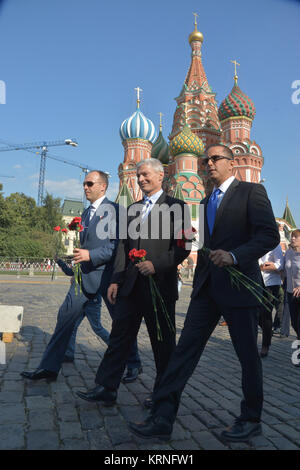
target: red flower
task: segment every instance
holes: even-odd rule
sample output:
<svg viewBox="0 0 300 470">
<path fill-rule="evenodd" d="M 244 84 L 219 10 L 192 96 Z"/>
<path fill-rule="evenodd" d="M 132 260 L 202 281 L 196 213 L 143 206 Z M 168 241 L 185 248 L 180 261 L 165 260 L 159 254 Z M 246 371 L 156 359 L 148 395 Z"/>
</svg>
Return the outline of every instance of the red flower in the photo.
<svg viewBox="0 0 300 470">
<path fill-rule="evenodd" d="M 61 228 L 59 227 L 61 226 L 57 226 L 53 228 L 53 230 L 59 232 Z"/>
<path fill-rule="evenodd" d="M 142 249 L 141 249 L 137 252 L 136 256 L 140 258 L 144 258 L 145 257 L 147 253 L 146 250 Z"/>
<path fill-rule="evenodd" d="M 60 230 L 62 231 L 60 232 L 66 233 L 69 231 L 65 228 L 64 228 Z"/>
<path fill-rule="evenodd" d="M 195 237 L 196 232 L 197 234 L 197 230 L 193 227 L 189 227 L 188 229 L 184 230 L 182 229 L 177 235 L 177 246 L 181 248 L 185 249 L 185 244 L 188 242 L 192 242 L 196 240 Z"/>
<path fill-rule="evenodd" d="M 83 225 L 79 223 L 77 226 L 79 232 L 82 232 L 84 229 Z"/>
<path fill-rule="evenodd" d="M 133 262 L 134 262 L 136 253 L 137 253 L 137 251 L 134 247 L 134 249 L 130 250 L 129 255 L 130 260 Z"/>
</svg>

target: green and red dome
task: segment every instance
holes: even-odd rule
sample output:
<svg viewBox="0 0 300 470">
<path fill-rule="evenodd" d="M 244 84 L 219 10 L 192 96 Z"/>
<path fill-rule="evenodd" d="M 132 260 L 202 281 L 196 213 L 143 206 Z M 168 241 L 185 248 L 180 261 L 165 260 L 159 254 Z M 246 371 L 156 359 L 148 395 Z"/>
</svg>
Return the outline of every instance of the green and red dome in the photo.
<svg viewBox="0 0 300 470">
<path fill-rule="evenodd" d="M 238 85 L 234 85 L 230 93 L 222 102 L 219 108 L 218 113 L 220 121 L 224 120 L 231 117 L 237 117 L 241 116 L 246 117 L 250 119 L 254 119 L 256 112 L 254 104 L 252 100 L 243 92 L 241 90 Z"/>
</svg>

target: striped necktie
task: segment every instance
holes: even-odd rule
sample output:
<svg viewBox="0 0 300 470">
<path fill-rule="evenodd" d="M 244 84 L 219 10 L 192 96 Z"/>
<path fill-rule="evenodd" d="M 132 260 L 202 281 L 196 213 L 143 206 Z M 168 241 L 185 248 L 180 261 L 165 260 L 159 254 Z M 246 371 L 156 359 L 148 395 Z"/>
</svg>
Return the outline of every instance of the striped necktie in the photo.
<svg viewBox="0 0 300 470">
<path fill-rule="evenodd" d="M 143 206 L 141 220 L 143 223 L 144 221 L 148 215 L 151 209 L 152 202 L 150 198 L 148 196 L 144 196 L 143 202 Z"/>
</svg>

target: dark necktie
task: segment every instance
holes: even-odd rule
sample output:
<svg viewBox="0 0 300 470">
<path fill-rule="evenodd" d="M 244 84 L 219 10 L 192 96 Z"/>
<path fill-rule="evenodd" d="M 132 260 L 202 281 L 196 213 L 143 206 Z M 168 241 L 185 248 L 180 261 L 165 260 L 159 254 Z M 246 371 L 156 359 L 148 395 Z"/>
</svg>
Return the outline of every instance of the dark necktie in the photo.
<svg viewBox="0 0 300 470">
<path fill-rule="evenodd" d="M 218 188 L 213 191 L 213 192 L 210 197 L 207 206 L 207 221 L 210 235 L 211 235 L 213 230 L 216 214 L 218 203 L 218 196 L 221 192 L 222 191 Z"/>
<path fill-rule="evenodd" d="M 87 229 L 89 225 L 90 219 L 91 209 L 92 205 L 91 204 L 87 210 L 84 223 L 84 228 Z"/>
</svg>

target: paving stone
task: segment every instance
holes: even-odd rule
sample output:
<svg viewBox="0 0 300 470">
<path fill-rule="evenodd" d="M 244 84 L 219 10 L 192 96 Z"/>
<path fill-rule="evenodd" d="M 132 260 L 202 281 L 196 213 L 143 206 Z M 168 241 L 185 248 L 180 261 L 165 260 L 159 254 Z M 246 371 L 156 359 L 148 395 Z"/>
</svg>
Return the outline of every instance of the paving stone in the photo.
<svg viewBox="0 0 300 470">
<path fill-rule="evenodd" d="M 82 430 L 81 426 L 79 422 L 59 422 L 60 436 L 61 440 L 68 439 L 81 439 L 83 436 Z"/>
<path fill-rule="evenodd" d="M 21 391 L 1 391 L 0 394 L 0 403 L 19 403 L 22 401 L 23 397 L 23 390 Z"/>
<path fill-rule="evenodd" d="M 200 421 L 195 416 L 191 415 L 186 415 L 184 416 L 178 417 L 178 421 L 182 424 L 182 426 L 191 432 L 196 431 L 200 431 L 205 430 L 208 428 Z"/>
<path fill-rule="evenodd" d="M 43 413 L 39 410 L 31 410 L 28 415 L 29 427 L 30 431 L 37 430 L 52 430 L 55 428 L 54 419 L 54 413 L 50 411 L 43 410 Z"/>
<path fill-rule="evenodd" d="M 89 450 L 90 447 L 89 442 L 85 441 L 87 440 L 79 439 L 64 439 L 62 442 L 62 450 L 85 450 Z"/>
<path fill-rule="evenodd" d="M 1 435 L 0 444 L 0 450 L 16 450 L 25 448 L 25 435 L 24 428 L 17 424 L 11 424 L 9 425 L 0 425 L 0 437 Z"/>
<path fill-rule="evenodd" d="M 69 404 L 59 404 L 61 405 L 57 406 L 57 410 L 58 418 L 62 421 L 66 422 L 67 421 L 75 421 L 78 419 L 78 415 L 76 409 L 73 405 Z"/>
<path fill-rule="evenodd" d="M 82 410 L 80 413 L 80 419 L 81 425 L 83 430 L 88 430 L 97 429 L 103 427 L 104 421 L 103 417 L 102 417 L 98 411 L 86 410 Z"/>
<path fill-rule="evenodd" d="M 105 423 L 105 427 L 113 445 L 124 444 L 122 443 L 130 442 L 131 438 L 131 433 L 129 433 L 128 428 L 123 420 L 118 416 L 112 417 L 105 417 L 104 421 Z"/>
<path fill-rule="evenodd" d="M 104 428 L 88 431 L 87 435 L 90 445 L 90 449 L 93 450 L 113 450 L 114 448 L 111 441 L 106 432 Z"/>
<path fill-rule="evenodd" d="M 48 409 L 53 407 L 54 406 L 53 402 L 50 397 L 38 396 L 30 396 L 25 398 L 26 406 L 29 409 Z"/>
<path fill-rule="evenodd" d="M 29 431 L 26 436 L 27 440 L 27 450 L 54 450 L 59 448 L 59 441 L 57 432 L 53 431 Z"/>
<path fill-rule="evenodd" d="M 173 439 L 171 445 L 173 449 L 178 450 L 186 451 L 187 450 L 199 450 L 199 446 L 195 441 L 191 439 L 187 439 L 187 440 L 178 441 L 174 440 Z"/>
<path fill-rule="evenodd" d="M 299 433 L 292 427 L 287 424 L 281 423 L 283 424 L 278 424 L 273 426 L 275 430 L 276 430 L 289 439 L 294 442 L 298 439 L 299 439 Z"/>
<path fill-rule="evenodd" d="M 226 446 L 220 441 L 211 433 L 207 431 L 198 431 L 194 433 L 193 432 L 193 437 L 198 444 L 199 444 L 202 449 L 207 450 L 225 450 Z"/>
<path fill-rule="evenodd" d="M 13 424 L 18 423 L 23 424 L 26 420 L 24 405 L 18 403 L 13 405 L 11 404 L 1 404 L 0 402 L 0 425 L 12 423 Z"/>
<path fill-rule="evenodd" d="M 206 411 L 196 411 L 192 414 L 194 414 L 196 418 L 200 420 L 208 429 L 218 427 L 220 426 L 220 421 L 211 414 Z"/>
<path fill-rule="evenodd" d="M 299 446 L 298 446 L 294 444 L 289 440 L 284 437 L 269 437 L 270 440 L 275 446 L 278 450 L 299 450 Z"/>
</svg>

